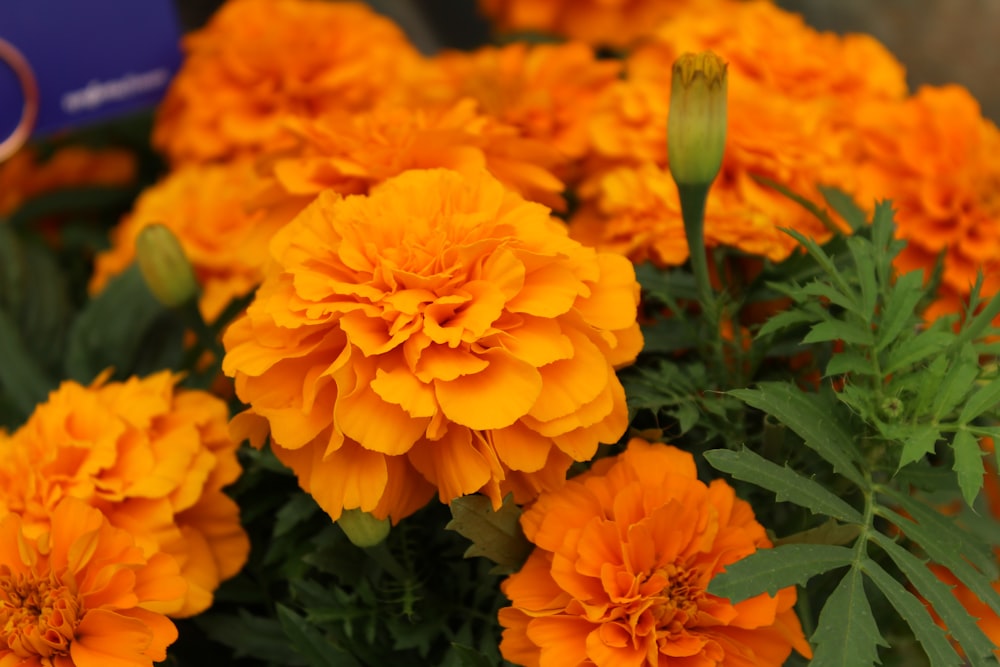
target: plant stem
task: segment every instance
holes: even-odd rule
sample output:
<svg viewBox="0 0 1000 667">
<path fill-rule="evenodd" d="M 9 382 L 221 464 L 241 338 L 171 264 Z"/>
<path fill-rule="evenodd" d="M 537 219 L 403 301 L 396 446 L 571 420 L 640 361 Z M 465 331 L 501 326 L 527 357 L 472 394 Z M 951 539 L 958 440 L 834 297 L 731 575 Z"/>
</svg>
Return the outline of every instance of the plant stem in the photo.
<svg viewBox="0 0 1000 667">
<path fill-rule="evenodd" d="M 704 239 L 704 212 L 709 186 L 700 184 L 694 185 L 677 183 L 685 232 L 691 264 L 699 294 L 699 299 L 704 315 L 716 320 L 716 311 L 708 268 Z"/>
</svg>

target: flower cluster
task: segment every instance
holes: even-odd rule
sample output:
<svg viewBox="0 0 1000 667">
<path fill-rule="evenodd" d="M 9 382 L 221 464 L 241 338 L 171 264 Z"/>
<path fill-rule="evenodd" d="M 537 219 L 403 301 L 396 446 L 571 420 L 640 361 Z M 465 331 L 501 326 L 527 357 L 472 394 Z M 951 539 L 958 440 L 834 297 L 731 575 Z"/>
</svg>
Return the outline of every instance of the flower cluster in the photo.
<svg viewBox="0 0 1000 667">
<path fill-rule="evenodd" d="M 736 604 L 706 592 L 711 579 L 729 564 L 761 548 L 772 546 L 749 506 L 721 479 L 707 485 L 698 480 L 693 457 L 687 452 L 635 438 L 620 457 L 598 460 L 589 471 L 542 495 L 521 517 L 524 534 L 536 547 L 521 570 L 504 581 L 501 587 L 512 603 L 500 611 L 500 622 L 505 628 L 500 648 L 505 658 L 522 665 L 651 665 L 668 664 L 703 665 L 736 664 L 779 667 L 794 649 L 807 658 L 812 656 L 793 609 L 796 598 L 795 588 L 782 589 L 773 597 L 763 594 Z"/>
<path fill-rule="evenodd" d="M 481 491 L 497 505 L 508 491 L 521 503 L 562 480 L 570 461 L 590 459 L 600 442 L 615 442 L 626 428 L 627 412 L 614 367 L 632 361 L 642 345 L 635 318 L 638 290 L 631 265 L 620 256 L 600 254 L 573 241 L 543 207 L 511 193 L 485 171 L 469 174 L 445 170 L 411 170 L 378 186 L 370 195 L 341 198 L 326 191 L 273 239 L 273 262 L 247 313 L 226 331 L 224 371 L 235 378 L 237 394 L 251 408 L 234 422 L 235 434 L 259 444 L 268 430 L 277 455 L 297 472 L 301 484 L 335 520 L 344 509 L 356 508 L 398 521 L 424 504 L 435 489 L 443 502 Z"/>
<path fill-rule="evenodd" d="M 100 510 L 112 526 L 128 531 L 146 556 L 161 552 L 174 558 L 188 587 L 181 604 L 169 612 L 175 616 L 189 616 L 209 607 L 214 589 L 243 566 L 250 546 L 240 522 L 239 508 L 222 490 L 235 479 L 241 470 L 227 432 L 228 410 L 222 401 L 204 392 L 176 389 L 177 378 L 164 371 L 142 380 L 134 378 L 122 383 L 97 380 L 90 388 L 66 381 L 4 442 L 3 465 L 0 471 L 0 515 L 19 514 L 22 531 L 33 539 L 52 529 L 53 513 L 62 498 L 74 498 Z"/>
</svg>

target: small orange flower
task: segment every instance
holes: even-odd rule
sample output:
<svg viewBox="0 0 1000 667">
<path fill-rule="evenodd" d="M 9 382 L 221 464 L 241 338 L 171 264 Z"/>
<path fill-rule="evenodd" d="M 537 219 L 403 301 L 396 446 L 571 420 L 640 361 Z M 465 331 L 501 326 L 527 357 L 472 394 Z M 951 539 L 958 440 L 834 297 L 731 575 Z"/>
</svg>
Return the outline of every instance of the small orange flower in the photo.
<svg viewBox="0 0 1000 667">
<path fill-rule="evenodd" d="M 921 88 L 911 99 L 899 104 L 873 103 L 859 106 L 856 112 L 860 131 L 856 148 L 862 165 L 858 200 L 869 206 L 875 199 L 891 199 L 896 212 L 895 219 L 899 235 L 909 243 L 895 263 L 902 273 L 922 268 L 929 273 L 939 253 L 944 252 L 943 294 L 932 313 L 960 312 L 980 269 L 985 277 L 983 294 L 990 297 L 1000 289 L 1000 129 L 982 116 L 978 103 L 966 89 L 956 86 Z"/>
<path fill-rule="evenodd" d="M 720 479 L 706 485 L 698 480 L 692 455 L 672 447 L 652 444 L 635 437 L 621 456 L 596 462 L 592 470 L 539 497 L 520 519 L 527 538 L 537 546 L 523 567 L 500 585 L 513 605 L 500 610 L 499 619 L 505 629 L 500 647 L 505 659 L 526 666 L 651 666 L 676 663 L 694 667 L 735 664 L 765 667 L 782 665 L 793 649 L 807 657 L 812 656 L 793 608 L 797 596 L 794 587 L 781 590 L 774 598 L 765 594 L 734 604 L 706 592 L 712 578 L 729 564 L 771 544 L 748 504 L 736 497 L 733 489 Z"/>
<path fill-rule="evenodd" d="M 128 530 L 147 555 L 161 550 L 175 557 L 189 586 L 183 605 L 171 615 L 189 616 L 207 608 L 220 581 L 232 576 L 244 565 L 250 545 L 241 526 L 238 507 L 221 489 L 235 480 L 241 469 L 235 454 L 236 445 L 228 438 L 228 409 L 222 401 L 202 391 L 175 390 L 176 377 L 165 371 L 142 380 L 133 378 L 123 383 L 98 381 L 90 388 L 66 381 L 40 406 L 23 426 L 9 436 L 5 465 L 0 472 L 0 515 L 14 511 L 23 517 L 23 530 L 33 538 L 50 529 L 53 509 L 63 497 L 77 498 L 101 510 L 113 526 Z"/>
<path fill-rule="evenodd" d="M 30 148 L 24 148 L 0 164 L 0 217 L 8 216 L 27 200 L 43 194 L 65 188 L 89 186 L 121 186 L 129 184 L 136 178 L 136 157 L 127 150 L 113 149 L 96 150 L 78 146 L 68 146 L 57 151 L 46 160 L 40 160 L 36 151 Z"/>
<path fill-rule="evenodd" d="M 275 453 L 298 474 L 300 483 L 334 519 L 353 507 L 396 522 L 425 504 L 435 489 L 443 503 L 470 493 L 485 492 L 497 507 L 508 490 L 522 503 L 543 488 L 561 482 L 570 461 L 590 459 L 599 442 L 615 442 L 627 426 L 627 409 L 613 367 L 631 362 L 642 345 L 635 318 L 639 290 L 630 264 L 620 256 L 600 254 L 569 239 L 563 225 L 549 216 L 549 211 L 510 192 L 484 170 L 470 175 L 440 169 L 409 171 L 380 185 L 368 196 L 339 197 L 327 191 L 275 236 L 271 249 L 275 260 L 247 313 L 226 331 L 224 371 L 235 378 L 237 395 L 251 408 L 233 421 L 233 434 L 260 446 L 269 431 Z"/>
<path fill-rule="evenodd" d="M 136 201 L 132 211 L 112 232 L 112 248 L 96 256 L 94 273 L 89 286 L 91 293 L 98 293 L 113 276 L 125 270 L 134 261 L 136 239 L 143 228 L 153 223 L 166 224 L 178 239 L 194 269 L 202 291 L 199 305 L 203 316 L 209 321 L 214 320 L 232 299 L 251 292 L 262 278 L 270 238 L 284 221 L 280 216 L 268 216 L 261 210 L 251 210 L 248 202 L 264 185 L 248 162 L 242 161 L 223 165 L 187 165 L 174 170 L 160 182 L 145 190 Z"/>
<path fill-rule="evenodd" d="M 484 167 L 509 188 L 529 199 L 557 209 L 563 208 L 563 183 L 552 171 L 566 160 L 547 143 L 525 136 L 519 128 L 483 114 L 474 100 L 467 98 L 442 107 L 413 109 L 393 104 L 382 105 L 362 114 L 331 114 L 321 119 L 290 122 L 289 127 L 301 139 L 297 150 L 276 154 L 269 161 L 282 196 L 272 198 L 286 208 L 293 197 L 301 207 L 326 188 L 342 194 L 364 194 L 376 185 L 409 169 L 444 168 L 462 172 L 480 172 Z"/>
<path fill-rule="evenodd" d="M 697 6 L 713 4 L 700 0 L 479 0 L 479 8 L 503 31 L 530 31 L 550 33 L 597 44 L 616 46 L 625 46 L 652 31 L 660 23 L 683 11 L 696 11 Z"/>
<path fill-rule="evenodd" d="M 173 162 L 223 160 L 283 145 L 289 140 L 283 126 L 285 117 L 318 117 L 336 110 L 353 112 L 369 108 L 376 100 L 391 94 L 408 62 L 420 58 L 399 28 L 361 3 L 305 0 L 230 0 L 216 13 L 206 27 L 184 38 L 186 59 L 161 106 L 153 135 L 153 145 L 165 152 Z"/>
<path fill-rule="evenodd" d="M 177 629 L 164 613 L 177 608 L 185 594 L 185 583 L 173 558 L 163 553 L 145 554 L 128 532 L 111 526 L 98 510 L 69 497 L 59 503 L 51 513 L 50 528 L 36 538 L 23 529 L 21 516 L 11 513 L 0 519 L 0 665 L 15 667 L 149 667 L 166 658 L 166 649 L 177 637 Z"/>
</svg>

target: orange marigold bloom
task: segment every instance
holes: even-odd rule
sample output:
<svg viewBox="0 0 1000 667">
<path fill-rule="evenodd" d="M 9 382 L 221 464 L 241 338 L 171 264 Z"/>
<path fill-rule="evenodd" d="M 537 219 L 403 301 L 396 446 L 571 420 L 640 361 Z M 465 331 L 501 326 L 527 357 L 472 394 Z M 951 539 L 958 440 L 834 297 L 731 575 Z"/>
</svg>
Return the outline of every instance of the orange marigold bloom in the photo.
<svg viewBox="0 0 1000 667">
<path fill-rule="evenodd" d="M 272 199 L 287 208 L 292 195 L 301 207 L 326 188 L 342 194 L 363 194 L 376 185 L 409 169 L 444 168 L 464 172 L 478 172 L 485 168 L 509 188 L 527 198 L 557 209 L 564 208 L 562 181 L 552 172 L 565 161 L 558 151 L 546 143 L 526 136 L 517 128 L 482 113 L 474 100 L 467 98 L 446 106 L 414 109 L 392 104 L 381 105 L 364 114 L 332 114 L 320 119 L 291 121 L 289 126 L 301 140 L 296 150 L 274 155 L 268 162 L 282 194 Z"/>
<path fill-rule="evenodd" d="M 36 537 L 24 529 L 20 515 L 12 513 L 0 518 L 0 665 L 15 667 L 149 667 L 166 658 L 166 649 L 177 637 L 177 629 L 164 614 L 177 607 L 184 595 L 185 583 L 173 558 L 161 552 L 146 556 L 127 531 L 112 527 L 101 512 L 81 501 L 67 497 L 53 509 L 49 529 Z"/>
<path fill-rule="evenodd" d="M 414 94 L 432 104 L 451 103 L 467 96 L 475 99 L 485 113 L 522 131 L 523 135 L 552 145 L 566 158 L 577 159 L 588 149 L 587 120 L 600 93 L 617 80 L 621 67 L 618 60 L 597 60 L 592 49 L 581 43 L 529 45 L 520 41 L 501 47 L 487 46 L 473 52 L 448 51 L 434 58 L 430 65 L 438 80 L 437 85 L 423 85 Z"/>
<path fill-rule="evenodd" d="M 891 199 L 896 210 L 895 221 L 899 236 L 909 241 L 896 263 L 901 272 L 923 269 L 929 273 L 939 253 L 944 252 L 943 297 L 934 312 L 959 312 L 980 269 L 985 277 L 983 295 L 991 296 L 1000 290 L 1000 130 L 981 115 L 979 105 L 967 90 L 959 86 L 923 87 L 913 97 L 900 104 L 871 103 L 857 108 L 859 131 L 857 147 L 862 165 L 858 193 L 860 201 L 869 205 L 876 199 Z"/>
<path fill-rule="evenodd" d="M 697 6 L 715 6 L 704 0 L 479 0 L 480 10 L 495 23 L 498 28 L 505 31 L 535 31 L 561 35 L 591 43 L 615 46 L 625 46 L 647 34 L 663 21 L 685 11 L 694 11 Z"/>
<path fill-rule="evenodd" d="M 634 438 L 621 456 L 598 461 L 590 471 L 543 495 L 521 517 L 526 537 L 537 546 L 520 571 L 500 584 L 513 606 L 501 609 L 498 618 L 505 629 L 500 647 L 505 659 L 529 667 L 677 665 L 707 667 L 725 665 L 781 666 L 793 649 L 807 657 L 812 656 L 793 608 L 797 596 L 794 587 L 783 589 L 774 597 L 763 594 L 736 604 L 706 592 L 713 577 L 732 563 L 771 544 L 749 506 L 721 479 L 706 485 L 697 479 L 694 457 L 678 449 Z"/>
<path fill-rule="evenodd" d="M 370 107 L 375 101 L 392 92 L 408 61 L 420 58 L 399 28 L 361 3 L 302 0 L 229 0 L 204 28 L 184 38 L 185 61 L 161 105 L 152 142 L 175 162 L 218 160 L 251 154 L 286 143 L 283 119 L 289 116 L 318 117 L 335 110 L 356 111 Z"/>
<path fill-rule="evenodd" d="M 627 426 L 627 410 L 614 367 L 632 361 L 642 344 L 636 321 L 638 288 L 632 267 L 623 257 L 599 253 L 568 238 L 564 227 L 543 207 L 511 193 L 484 170 L 470 175 L 441 169 L 409 171 L 380 185 L 369 196 L 341 197 L 326 191 L 275 237 L 271 248 L 274 261 L 247 314 L 233 323 L 224 336 L 224 371 L 235 378 L 237 395 L 251 407 L 232 422 L 233 435 L 261 445 L 269 430 L 275 453 L 298 474 L 300 483 L 335 520 L 344 509 L 356 508 L 398 521 L 426 503 L 435 489 L 443 503 L 468 493 L 485 492 L 497 507 L 509 490 L 520 503 L 562 480 L 570 461 L 590 459 L 599 442 L 615 442 Z"/>
<path fill-rule="evenodd" d="M 241 161 L 222 165 L 187 165 L 174 170 L 160 182 L 145 190 L 137 199 L 132 211 L 111 233 L 112 248 L 98 255 L 89 288 L 92 293 L 99 292 L 111 278 L 125 270 L 135 258 L 135 242 L 140 230 L 152 223 L 163 223 L 175 233 L 192 265 L 201 288 L 200 309 L 207 321 L 213 321 L 232 299 L 249 293 L 262 280 L 262 267 L 268 257 L 267 247 L 271 237 L 284 221 L 278 216 L 268 216 L 261 210 L 252 210 L 248 203 L 263 186 L 263 181 L 248 162 Z"/>
<path fill-rule="evenodd" d="M 47 159 L 42 160 L 33 148 L 24 148 L 0 164 L 0 217 L 8 216 L 27 200 L 43 194 L 65 188 L 92 186 L 124 186 L 134 181 L 136 173 L 136 159 L 131 152 L 121 149 L 92 149 L 80 146 L 68 146 L 58 150 Z"/>
<path fill-rule="evenodd" d="M 205 392 L 175 389 L 177 378 L 165 371 L 141 380 L 134 377 L 123 383 L 98 381 L 89 387 L 66 381 L 11 435 L 6 445 L 9 460 L 0 472 L 0 515 L 15 511 L 23 517 L 23 530 L 33 538 L 50 529 L 53 509 L 62 498 L 73 496 L 101 510 L 113 526 L 130 531 L 146 555 L 162 550 L 175 557 L 189 586 L 182 606 L 170 614 L 184 617 L 207 609 L 220 582 L 238 572 L 248 555 L 249 541 L 240 524 L 239 507 L 221 490 L 238 476 L 241 469 L 228 434 L 228 410 L 224 402 Z"/>
</svg>

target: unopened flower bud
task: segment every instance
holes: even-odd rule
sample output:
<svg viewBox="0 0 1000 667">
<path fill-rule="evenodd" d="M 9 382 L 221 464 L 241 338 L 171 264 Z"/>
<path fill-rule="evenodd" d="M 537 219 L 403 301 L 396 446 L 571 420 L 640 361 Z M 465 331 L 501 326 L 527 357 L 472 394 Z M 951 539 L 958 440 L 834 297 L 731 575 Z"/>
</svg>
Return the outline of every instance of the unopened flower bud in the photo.
<svg viewBox="0 0 1000 667">
<path fill-rule="evenodd" d="M 169 307 L 177 307 L 194 298 L 198 292 L 198 284 L 191 265 L 178 239 L 168 227 L 159 223 L 146 226 L 139 233 L 136 240 L 136 257 L 140 272 L 150 290 L 157 300 Z"/>
<path fill-rule="evenodd" d="M 678 185 L 699 185 L 707 187 L 713 182 L 720 169 L 725 145 L 727 120 L 727 64 L 711 51 L 696 54 L 684 54 L 677 59 L 673 66 L 671 97 L 669 110 L 667 146 L 670 172 Z"/>
<path fill-rule="evenodd" d="M 358 509 L 348 509 L 343 511 L 337 522 L 353 545 L 364 548 L 376 546 L 384 540 L 388 535 L 391 527 L 389 519 L 378 519 L 371 514 Z"/>
</svg>

